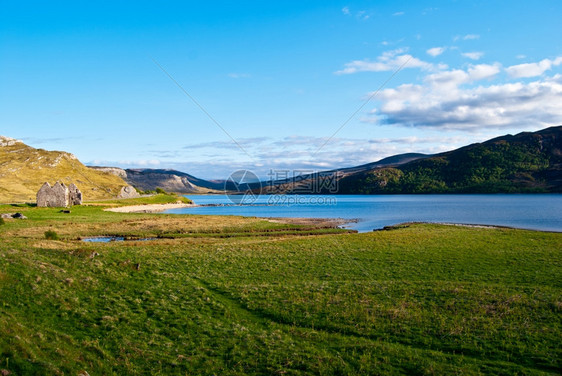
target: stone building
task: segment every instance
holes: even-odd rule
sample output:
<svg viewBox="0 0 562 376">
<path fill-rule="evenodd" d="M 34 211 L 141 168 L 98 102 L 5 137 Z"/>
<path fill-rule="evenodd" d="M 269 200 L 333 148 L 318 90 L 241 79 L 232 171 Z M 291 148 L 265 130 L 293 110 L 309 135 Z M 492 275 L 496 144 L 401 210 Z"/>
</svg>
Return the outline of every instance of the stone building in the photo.
<svg viewBox="0 0 562 376">
<path fill-rule="evenodd" d="M 82 203 L 82 194 L 81 192 L 75 184 L 71 183 L 68 187 L 69 191 L 69 204 L 70 206 L 75 205 L 81 205 Z"/>
<path fill-rule="evenodd" d="M 37 193 L 37 207 L 66 207 L 74 205 L 82 205 L 82 194 L 75 184 L 70 184 L 68 187 L 63 183 L 57 181 L 53 187 L 46 181 Z"/>
</svg>

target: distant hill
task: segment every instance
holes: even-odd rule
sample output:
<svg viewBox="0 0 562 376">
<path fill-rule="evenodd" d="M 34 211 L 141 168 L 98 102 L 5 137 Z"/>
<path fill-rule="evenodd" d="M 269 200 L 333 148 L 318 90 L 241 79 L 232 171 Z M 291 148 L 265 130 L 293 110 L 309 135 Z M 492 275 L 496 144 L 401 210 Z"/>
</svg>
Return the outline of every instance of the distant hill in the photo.
<svg viewBox="0 0 562 376">
<path fill-rule="evenodd" d="M 227 181 L 227 188 L 234 190 L 242 188 L 265 194 L 280 193 L 382 194 L 449 193 L 477 193 L 562 192 L 562 125 L 535 132 L 525 132 L 514 135 L 506 135 L 481 143 L 472 144 L 455 150 L 434 155 L 411 153 L 394 155 L 372 163 L 292 177 L 271 182 L 251 183 L 235 187 Z M 184 193 L 223 193 L 225 181 L 207 181 L 177 170 L 151 169 L 124 169 L 109 167 L 93 167 L 96 169 L 116 174 L 130 184 L 142 190 L 153 190 L 159 187 L 171 192 Z"/>
<path fill-rule="evenodd" d="M 304 174 L 299 176 L 295 176 L 285 179 L 265 182 L 261 182 L 261 188 L 256 184 L 249 184 L 249 188 L 255 191 L 260 191 L 263 193 L 304 193 L 339 193 L 337 192 L 332 192 L 330 188 L 320 189 L 321 186 L 329 186 L 331 182 L 340 180 L 348 176 L 352 176 L 378 168 L 392 166 L 398 166 L 418 159 L 430 157 L 429 155 L 418 153 L 406 153 L 385 158 L 378 161 L 358 166 L 351 167 L 318 172 L 313 174 Z M 312 187 L 312 192 L 309 191 Z"/>
<path fill-rule="evenodd" d="M 562 125 L 535 132 L 527 132 L 499 137 L 485 142 L 469 145 L 455 150 L 434 155 L 411 153 L 396 155 L 374 162 L 358 166 L 327 171 L 280 180 L 258 184 L 250 183 L 246 188 L 265 193 L 304 193 L 368 194 L 455 193 L 546 192 L 562 192 Z M 162 169 L 124 169 L 113 167 L 86 167 L 70 153 L 32 148 L 19 141 L 0 135 L 0 202 L 15 202 L 34 201 L 36 192 L 46 180 L 52 183 L 58 180 L 67 183 L 74 182 L 84 194 L 85 200 L 91 200 L 115 197 L 123 186 L 129 184 L 141 190 L 154 190 L 158 188 L 177 193 L 220 193 L 224 191 L 225 181 L 207 181 L 179 171 Z M 327 181 L 337 182 L 336 193 L 318 182 Z M 306 190 L 316 185 L 322 188 L 311 192 Z M 232 183 L 227 182 L 227 188 L 234 190 Z"/>
<path fill-rule="evenodd" d="M 197 178 L 189 174 L 175 170 L 163 169 L 124 169 L 113 167 L 104 167 L 92 166 L 91 169 L 105 172 L 113 174 L 125 180 L 129 184 L 143 191 L 151 191 L 157 188 L 161 188 L 169 192 L 184 193 L 214 193 L 217 191 L 223 192 L 224 188 L 224 182 L 213 182 Z"/>
<path fill-rule="evenodd" d="M 416 160 L 427 158 L 433 155 L 429 155 L 420 153 L 404 153 L 384 158 L 378 161 L 354 167 L 345 168 L 329 171 L 332 172 L 337 172 L 342 173 L 346 175 L 358 173 L 371 170 L 382 167 L 403 165 L 404 164 Z"/>
<path fill-rule="evenodd" d="M 59 180 L 67 184 L 75 183 L 82 192 L 85 200 L 105 199 L 117 196 L 123 186 L 127 185 L 122 179 L 114 175 L 89 169 L 85 166 L 72 154 L 60 151 L 49 151 L 28 146 L 22 142 L 8 137 L 0 136 L 0 202 L 8 203 L 17 202 L 35 202 L 36 193 L 44 182 L 48 181 L 52 184 Z"/>
<path fill-rule="evenodd" d="M 543 192 L 562 192 L 562 125 L 535 132 L 527 132 L 495 138 L 485 142 L 473 144 L 451 151 L 415 160 L 396 166 L 378 167 L 345 176 L 338 181 L 339 193 L 346 194 L 423 193 L 478 193 Z"/>
</svg>

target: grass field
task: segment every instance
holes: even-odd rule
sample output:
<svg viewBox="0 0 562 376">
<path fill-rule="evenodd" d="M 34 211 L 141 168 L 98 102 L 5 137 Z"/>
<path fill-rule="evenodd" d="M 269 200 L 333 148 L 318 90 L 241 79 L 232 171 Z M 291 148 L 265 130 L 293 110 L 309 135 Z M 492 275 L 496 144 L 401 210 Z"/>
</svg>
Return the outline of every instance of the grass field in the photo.
<svg viewBox="0 0 562 376">
<path fill-rule="evenodd" d="M 220 375 L 263 374 L 560 374 L 562 367 L 562 234 L 506 229 L 488 229 L 419 224 L 393 230 L 353 235 L 339 230 L 270 222 L 254 218 L 105 213 L 100 206 L 74 207 L 69 215 L 54 209 L 4 205 L 0 213 L 22 211 L 29 220 L 6 220 L 0 229 L 0 371 L 14 375 L 45 374 L 76 375 L 85 370 L 89 375 L 134 374 Z M 131 238 L 157 237 L 153 240 L 85 244 L 80 237 L 119 234 Z M 61 240 L 46 240 L 45 231 L 55 231 Z"/>
</svg>

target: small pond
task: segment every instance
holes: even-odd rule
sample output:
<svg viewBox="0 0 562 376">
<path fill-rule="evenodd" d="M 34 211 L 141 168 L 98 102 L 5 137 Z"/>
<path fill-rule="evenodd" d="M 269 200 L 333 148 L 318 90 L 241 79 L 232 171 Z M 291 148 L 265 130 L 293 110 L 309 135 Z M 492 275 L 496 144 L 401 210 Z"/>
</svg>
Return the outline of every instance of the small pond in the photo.
<svg viewBox="0 0 562 376">
<path fill-rule="evenodd" d="M 157 239 L 155 238 L 127 238 L 119 236 L 102 236 L 98 237 L 92 237 L 82 238 L 81 240 L 85 242 L 97 242 L 106 243 L 111 242 L 132 241 L 147 241 Z"/>
</svg>

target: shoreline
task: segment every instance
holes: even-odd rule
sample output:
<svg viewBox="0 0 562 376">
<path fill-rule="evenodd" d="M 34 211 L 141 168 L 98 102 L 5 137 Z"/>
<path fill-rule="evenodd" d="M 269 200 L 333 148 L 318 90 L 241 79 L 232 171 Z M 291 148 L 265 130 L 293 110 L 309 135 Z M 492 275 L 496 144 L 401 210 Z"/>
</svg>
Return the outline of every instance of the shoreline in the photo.
<svg viewBox="0 0 562 376">
<path fill-rule="evenodd" d="M 173 204 L 152 204 L 138 205 L 126 206 L 111 208 L 107 208 L 103 210 L 106 211 L 122 213 L 159 213 L 167 210 L 191 207 L 196 207 L 199 205 L 192 204 L 178 203 Z"/>
<path fill-rule="evenodd" d="M 254 216 L 275 223 L 283 223 L 301 225 L 309 225 L 334 228 L 346 228 L 345 225 L 360 222 L 360 219 L 330 218 L 306 217 L 270 217 Z M 495 225 L 472 223 L 439 222 L 423 221 L 421 222 L 402 222 L 372 229 L 367 231 L 361 231 L 358 233 L 364 233 L 391 230 L 398 227 L 407 226 L 411 224 L 434 224 L 448 226 L 489 229 L 508 229 L 554 233 L 562 233 L 562 231 L 533 229 L 500 225 Z M 155 213 L 161 213 L 173 209 L 189 208 L 205 206 L 216 206 L 214 205 L 203 205 L 179 203 L 173 204 L 150 204 L 126 206 L 109 208 L 103 209 L 106 211 L 121 213 L 144 213 L 148 214 Z M 212 214 L 200 214 L 203 215 L 214 215 Z"/>
<path fill-rule="evenodd" d="M 446 226 L 463 227 L 469 228 L 492 229 L 501 229 L 518 230 L 549 233 L 560 234 L 561 235 L 562 231 L 549 230 L 545 230 L 526 228 L 509 226 L 499 225 L 480 224 L 464 223 L 442 222 L 420 221 L 422 222 L 403 222 L 391 225 L 384 226 L 380 228 L 376 228 L 372 230 L 373 232 L 380 231 L 384 231 L 393 230 L 398 228 L 407 227 L 411 225 L 420 224 L 429 224 Z"/>
<path fill-rule="evenodd" d="M 324 227 L 337 228 L 345 228 L 341 226 L 351 223 L 356 223 L 360 220 L 356 219 L 332 218 L 325 218 L 303 217 L 255 217 L 267 220 L 274 223 L 280 223 L 300 225 L 311 225 Z"/>
<path fill-rule="evenodd" d="M 298 217 L 262 217 L 256 216 L 256 218 L 267 220 L 274 223 L 283 223 L 301 225 L 311 225 L 323 227 L 339 228 L 346 224 L 353 223 L 357 223 L 359 219 L 330 218 Z M 144 213 L 148 214 L 153 213 L 161 213 L 168 210 L 174 209 L 198 207 L 203 206 L 203 205 L 180 203 L 182 204 L 152 204 L 136 205 L 108 208 L 104 209 L 104 211 L 123 213 Z"/>
</svg>

